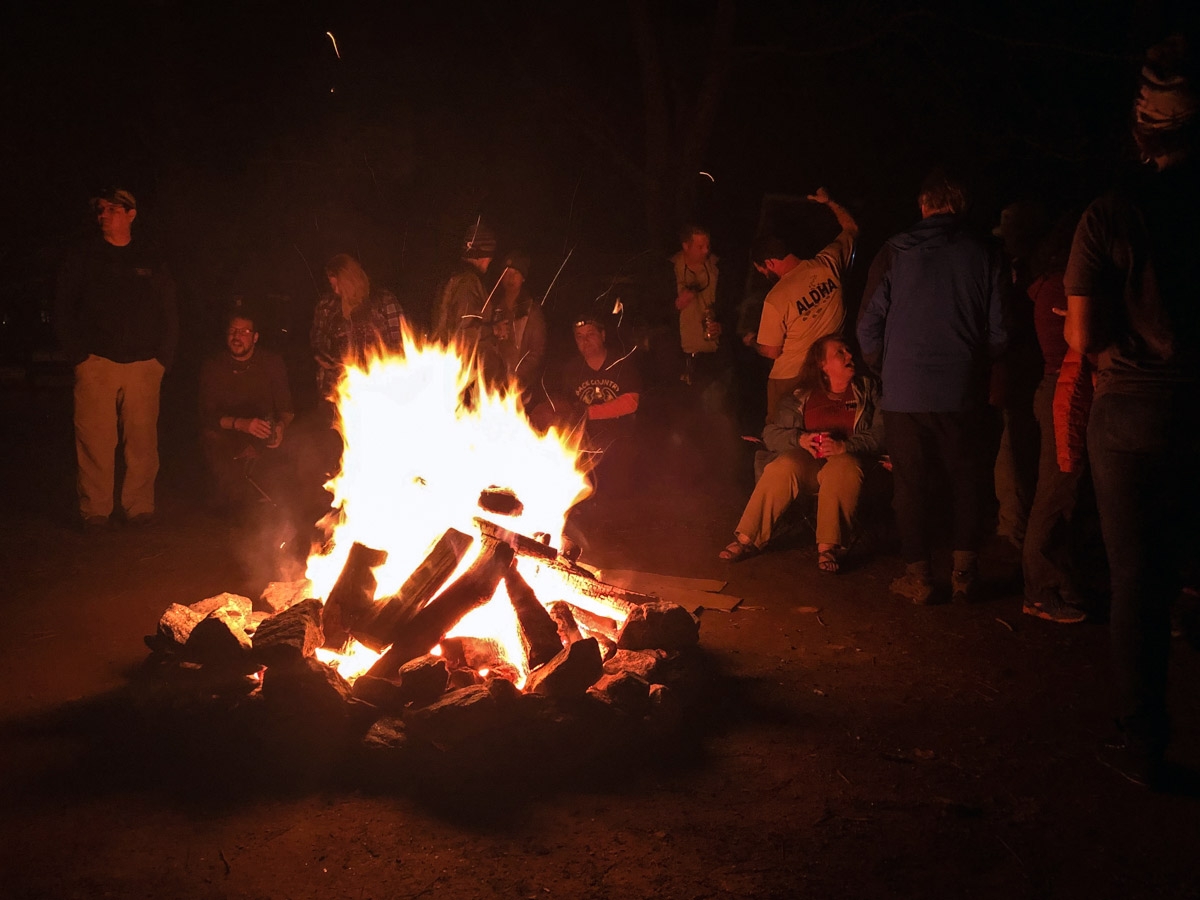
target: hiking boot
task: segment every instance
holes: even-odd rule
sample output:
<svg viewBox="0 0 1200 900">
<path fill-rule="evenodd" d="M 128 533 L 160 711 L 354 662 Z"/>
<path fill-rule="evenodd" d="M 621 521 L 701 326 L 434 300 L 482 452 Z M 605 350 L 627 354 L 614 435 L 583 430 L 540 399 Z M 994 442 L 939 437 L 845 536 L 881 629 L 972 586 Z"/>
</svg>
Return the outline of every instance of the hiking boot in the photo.
<svg viewBox="0 0 1200 900">
<path fill-rule="evenodd" d="M 1074 624 L 1086 621 L 1087 617 L 1084 611 L 1057 598 L 1039 602 L 1026 599 L 1022 611 L 1026 614 L 1049 621 L 1064 624 Z"/>
<path fill-rule="evenodd" d="M 891 592 L 906 598 L 917 605 L 928 605 L 932 603 L 933 593 L 933 583 L 930 564 L 927 562 L 909 563 L 904 573 L 892 581 L 890 585 Z"/>
<path fill-rule="evenodd" d="M 967 603 L 974 599 L 978 577 L 977 553 L 970 551 L 961 551 L 955 550 L 953 554 L 953 569 L 951 575 L 951 597 L 953 603 Z"/>
</svg>

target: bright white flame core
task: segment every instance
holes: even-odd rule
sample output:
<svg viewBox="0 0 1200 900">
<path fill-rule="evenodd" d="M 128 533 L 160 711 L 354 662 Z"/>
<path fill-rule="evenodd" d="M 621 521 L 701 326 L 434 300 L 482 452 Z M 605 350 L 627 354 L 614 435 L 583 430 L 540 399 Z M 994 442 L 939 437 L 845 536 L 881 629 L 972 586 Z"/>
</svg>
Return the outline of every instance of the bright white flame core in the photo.
<svg viewBox="0 0 1200 900">
<path fill-rule="evenodd" d="M 463 392 L 476 376 L 452 350 L 439 345 L 420 345 L 406 334 L 403 355 L 375 359 L 364 369 L 349 364 L 339 388 L 340 429 L 345 444 L 341 471 L 327 486 L 334 494 L 333 505 L 342 509 L 342 522 L 335 528 L 331 553 L 308 558 L 307 574 L 318 598 L 326 598 L 340 574 L 353 542 L 388 552 L 387 563 L 374 570 L 379 600 L 396 592 L 449 527 L 477 536 L 472 517 L 481 516 L 519 533 L 561 535 L 569 509 L 590 492 L 578 447 L 578 436 L 553 430 L 539 436 L 525 418 L 518 392 L 493 392 L 476 380 L 472 408 L 462 406 Z M 493 600 L 462 621 L 451 634 L 500 639 L 511 662 L 523 669 L 515 615 L 502 589 Z M 524 506 L 520 514 L 509 518 L 479 509 L 480 492 L 493 486 L 511 490 Z M 482 543 L 478 540 L 448 584 L 474 560 Z M 344 659 L 339 669 L 343 675 L 370 667 L 369 659 L 361 669 Z"/>
</svg>

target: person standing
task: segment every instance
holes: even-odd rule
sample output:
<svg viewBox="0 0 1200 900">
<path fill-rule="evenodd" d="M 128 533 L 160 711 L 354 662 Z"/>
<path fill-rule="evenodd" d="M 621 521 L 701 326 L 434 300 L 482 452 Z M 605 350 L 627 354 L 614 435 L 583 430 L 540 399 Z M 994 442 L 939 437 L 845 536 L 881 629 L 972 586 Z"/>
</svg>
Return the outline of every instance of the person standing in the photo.
<svg viewBox="0 0 1200 900">
<path fill-rule="evenodd" d="M 447 343 L 458 342 L 463 350 L 474 352 L 481 338 L 482 323 L 489 292 L 484 288 L 483 277 L 487 272 L 495 255 L 497 246 L 495 233 L 479 219 L 466 231 L 460 250 L 460 262 L 440 288 L 434 305 L 431 335 L 434 339 Z"/>
<path fill-rule="evenodd" d="M 526 285 L 526 280 L 530 267 L 530 258 L 520 251 L 506 256 L 493 301 L 490 320 L 497 351 L 503 361 L 506 378 L 517 387 L 528 401 L 540 384 L 546 351 L 547 331 L 545 317 L 540 303 L 531 295 Z"/>
<path fill-rule="evenodd" d="M 716 307 L 719 272 L 717 257 L 711 253 L 711 234 L 698 224 L 687 224 L 680 231 L 681 249 L 670 258 L 676 291 L 674 304 L 678 314 L 678 334 L 685 365 L 683 380 L 688 384 L 697 384 L 704 388 L 718 376 L 720 363 L 718 354 L 721 326 L 717 319 Z"/>
<path fill-rule="evenodd" d="M 1166 702 L 1171 604 L 1180 591 L 1183 565 L 1195 555 L 1200 497 L 1200 431 L 1194 403 L 1200 383 L 1200 310 L 1195 293 L 1200 282 L 1200 168 L 1197 163 L 1200 110 L 1195 51 L 1182 36 L 1174 36 L 1147 51 L 1133 117 L 1133 136 L 1146 169 L 1137 177 L 1092 202 L 1077 226 L 1064 280 L 1067 295 L 1066 340 L 1080 354 L 1098 350 L 1098 375 L 1087 431 L 1087 445 L 1111 580 L 1110 630 L 1120 742 L 1100 748 L 1100 760 L 1138 784 L 1154 786 L 1163 780 L 1170 725 Z"/>
<path fill-rule="evenodd" d="M 841 283 L 852 262 L 859 228 L 855 220 L 845 208 L 831 199 L 822 187 L 807 200 L 827 206 L 832 211 L 841 229 L 835 240 L 810 259 L 801 259 L 789 252 L 781 240 L 768 236 L 757 241 L 751 253 L 757 271 L 777 282 L 766 295 L 755 340 L 758 354 L 774 361 L 767 382 L 767 422 L 773 421 L 778 403 L 796 388 L 808 350 L 817 339 L 842 330 L 845 315 Z"/>
<path fill-rule="evenodd" d="M 990 367 L 1007 343 L 1004 290 L 1009 277 L 998 247 L 968 230 L 960 219 L 968 204 L 964 184 L 937 169 L 926 178 L 919 193 L 920 223 L 888 240 L 873 260 L 857 331 L 860 347 L 868 364 L 881 370 L 883 387 L 881 403 L 894 475 L 894 505 L 907 570 L 890 584 L 891 590 L 921 605 L 933 599 L 929 510 L 937 464 L 948 474 L 952 514 L 952 599 L 970 600 L 977 581 L 977 555 L 981 537 L 981 505 L 986 464 L 980 438 L 985 426 Z"/>
<path fill-rule="evenodd" d="M 155 484 L 159 463 L 157 431 L 161 381 L 175 354 L 178 334 L 175 288 L 165 263 L 153 248 L 133 239 L 132 227 L 137 214 L 137 202 L 130 191 L 113 187 L 91 200 L 102 240 L 92 240 L 66 260 L 58 276 L 55 305 L 57 337 L 68 360 L 74 365 L 74 419 L 77 460 L 77 488 L 81 520 L 87 529 L 108 527 L 115 507 L 115 451 L 121 445 L 125 466 L 119 506 L 128 525 L 151 524 L 155 511 Z"/>
</svg>

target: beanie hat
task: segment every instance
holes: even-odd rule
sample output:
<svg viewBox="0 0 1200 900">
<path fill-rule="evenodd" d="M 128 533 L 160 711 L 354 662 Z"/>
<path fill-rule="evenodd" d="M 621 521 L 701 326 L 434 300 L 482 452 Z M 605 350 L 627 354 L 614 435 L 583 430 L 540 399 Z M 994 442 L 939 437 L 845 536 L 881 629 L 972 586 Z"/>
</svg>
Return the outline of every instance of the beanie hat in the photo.
<svg viewBox="0 0 1200 900">
<path fill-rule="evenodd" d="M 464 258 L 473 259 L 490 258 L 494 256 L 496 251 L 496 238 L 494 232 L 478 218 L 466 231 L 463 241 L 462 254 Z"/>
</svg>

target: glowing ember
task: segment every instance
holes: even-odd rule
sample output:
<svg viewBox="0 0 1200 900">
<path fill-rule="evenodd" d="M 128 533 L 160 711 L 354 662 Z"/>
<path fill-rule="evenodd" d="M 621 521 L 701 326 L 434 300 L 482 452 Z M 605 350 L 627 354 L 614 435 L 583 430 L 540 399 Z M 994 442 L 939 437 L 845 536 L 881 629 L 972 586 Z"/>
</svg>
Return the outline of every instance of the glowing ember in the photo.
<svg viewBox="0 0 1200 900">
<path fill-rule="evenodd" d="M 327 555 L 310 557 L 306 573 L 318 598 L 325 599 L 336 582 L 354 542 L 389 553 L 386 563 L 374 570 L 377 600 L 395 593 L 448 528 L 479 535 L 473 519 L 480 514 L 515 533 L 561 535 L 569 509 L 590 492 L 576 435 L 553 430 L 541 436 L 527 423 L 517 391 L 490 391 L 456 352 L 441 345 L 422 345 L 406 333 L 403 355 L 374 359 L 365 369 L 350 365 L 338 389 L 340 428 L 345 444 L 341 472 L 327 485 L 341 514 Z M 515 615 L 502 583 L 491 601 L 464 617 L 448 636 L 488 637 L 500 643 L 508 660 L 521 672 L 520 685 L 527 674 Z M 371 666 L 378 655 L 353 641 L 342 653 L 321 656 L 327 663 L 335 658 L 339 672 L 350 680 Z M 479 510 L 480 492 L 498 489 L 512 493 L 521 503 L 511 516 Z M 532 586 L 553 589 L 546 597 L 575 597 L 560 584 L 546 584 L 551 575 L 533 561 L 522 558 L 518 567 Z M 473 562 L 483 544 L 479 538 L 448 584 Z M 611 618 L 615 611 L 603 606 L 597 613 Z"/>
</svg>

